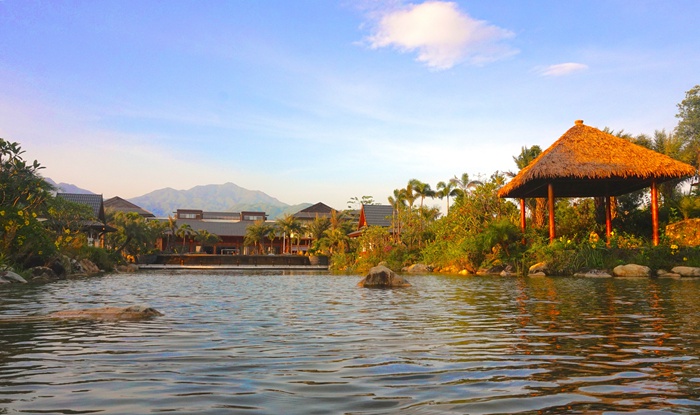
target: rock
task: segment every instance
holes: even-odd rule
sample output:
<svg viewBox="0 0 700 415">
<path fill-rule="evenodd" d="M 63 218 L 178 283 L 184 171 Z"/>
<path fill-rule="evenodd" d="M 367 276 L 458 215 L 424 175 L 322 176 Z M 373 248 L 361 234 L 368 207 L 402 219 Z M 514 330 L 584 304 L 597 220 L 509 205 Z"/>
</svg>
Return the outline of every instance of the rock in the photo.
<svg viewBox="0 0 700 415">
<path fill-rule="evenodd" d="M 47 316 L 49 318 L 73 319 L 108 320 L 138 320 L 151 318 L 164 315 L 152 307 L 138 305 L 126 307 L 105 307 L 88 309 L 66 310 L 52 313 Z"/>
<path fill-rule="evenodd" d="M 670 278 L 679 279 L 682 277 L 679 273 L 669 272 L 663 269 L 659 269 L 658 271 L 657 269 L 657 276 L 660 278 Z"/>
<path fill-rule="evenodd" d="M 613 275 L 617 277 L 651 277 L 651 270 L 649 267 L 635 264 L 617 265 L 613 270 Z"/>
<path fill-rule="evenodd" d="M 548 274 L 548 266 L 546 262 L 540 262 L 533 265 L 529 268 L 528 275 L 531 275 L 536 273 L 540 273 L 546 275 Z"/>
<path fill-rule="evenodd" d="M 31 280 L 37 282 L 35 281 L 47 282 L 56 281 L 62 279 L 66 279 L 63 277 L 59 277 L 52 269 L 47 267 L 40 266 L 38 267 L 34 267 L 29 270 L 31 274 Z"/>
<path fill-rule="evenodd" d="M 574 274 L 574 277 L 597 278 L 612 278 L 612 274 L 611 276 L 607 271 L 603 270 L 593 269 L 588 270 L 580 271 Z"/>
<path fill-rule="evenodd" d="M 480 269 L 475 273 L 478 275 L 500 275 L 501 272 L 505 270 L 506 267 L 502 265 L 496 265 L 486 269 Z"/>
<path fill-rule="evenodd" d="M 393 288 L 408 287 L 412 285 L 403 278 L 397 275 L 390 269 L 383 265 L 379 265 L 370 269 L 366 277 L 358 283 L 358 287 L 373 288 Z"/>
<path fill-rule="evenodd" d="M 516 276 L 515 268 L 511 265 L 507 265 L 500 273 L 499 275 L 503 277 L 509 277 Z"/>
<path fill-rule="evenodd" d="M 90 274 L 96 274 L 100 272 L 100 270 L 93 262 L 88 259 L 83 259 L 78 262 L 80 269 L 83 273 Z"/>
<path fill-rule="evenodd" d="M 412 273 L 427 273 L 431 272 L 431 268 L 424 264 L 413 264 L 413 265 L 406 267 L 405 266 L 402 270 L 403 272 Z"/>
<path fill-rule="evenodd" d="M 0 271 L 0 284 L 19 283 L 27 284 L 27 281 L 23 277 L 10 270 Z"/>
<path fill-rule="evenodd" d="M 532 272 L 527 275 L 530 277 L 545 277 L 547 276 L 544 272 L 540 271 L 535 271 L 537 272 Z"/>
<path fill-rule="evenodd" d="M 128 273 L 134 273 L 139 271 L 139 266 L 135 264 L 128 264 L 126 265 L 118 265 L 116 268 L 117 272 Z"/>
<path fill-rule="evenodd" d="M 674 273 L 681 275 L 683 277 L 700 277 L 700 268 L 696 267 L 681 266 L 677 266 L 677 267 L 672 268 L 671 272 Z"/>
</svg>

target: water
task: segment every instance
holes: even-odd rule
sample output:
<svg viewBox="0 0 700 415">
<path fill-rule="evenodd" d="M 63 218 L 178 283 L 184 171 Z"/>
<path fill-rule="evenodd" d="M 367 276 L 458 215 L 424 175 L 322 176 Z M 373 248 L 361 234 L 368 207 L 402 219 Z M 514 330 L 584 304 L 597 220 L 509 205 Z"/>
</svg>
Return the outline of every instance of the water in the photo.
<svg viewBox="0 0 700 415">
<path fill-rule="evenodd" d="M 0 413 L 133 414 L 168 412 L 178 414 L 384 414 L 607 413 L 700 413 L 700 280 L 531 278 L 408 276 L 414 287 L 400 290 L 372 290 L 356 288 L 359 276 L 305 275 L 251 275 L 220 273 L 143 273 L 136 275 L 115 275 L 36 286 L 0 286 L 0 317 L 36 315 L 72 308 L 150 304 L 166 316 L 140 322 L 41 321 L 0 324 Z"/>
</svg>

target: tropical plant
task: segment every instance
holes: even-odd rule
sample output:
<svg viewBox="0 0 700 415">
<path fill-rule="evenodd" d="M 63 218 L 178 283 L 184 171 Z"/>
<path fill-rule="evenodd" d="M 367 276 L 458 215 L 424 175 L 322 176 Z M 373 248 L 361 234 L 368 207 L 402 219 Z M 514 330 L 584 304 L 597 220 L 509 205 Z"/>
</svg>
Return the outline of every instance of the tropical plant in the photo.
<svg viewBox="0 0 700 415">
<path fill-rule="evenodd" d="M 199 229 L 194 235 L 194 240 L 198 242 L 201 247 L 204 248 L 216 244 L 222 240 L 218 235 L 212 233 L 205 229 Z"/>
<path fill-rule="evenodd" d="M 39 218 L 44 216 L 46 212 L 45 202 L 51 198 L 50 192 L 53 188 L 39 175 L 39 171 L 43 168 L 36 160 L 31 163 L 24 160 L 22 156 L 24 152 L 19 143 L 6 141 L 0 138 L 0 250 L 5 256 L 7 262 L 19 265 L 40 265 L 55 252 L 55 248 L 45 227 L 40 223 Z"/>
<path fill-rule="evenodd" d="M 148 221 L 142 216 L 135 212 L 110 212 L 108 219 L 108 223 L 118 230 L 107 235 L 107 242 L 113 249 L 117 253 L 134 256 L 155 251 L 156 240 L 161 237 L 166 229 L 167 224 L 159 221 Z"/>
</svg>

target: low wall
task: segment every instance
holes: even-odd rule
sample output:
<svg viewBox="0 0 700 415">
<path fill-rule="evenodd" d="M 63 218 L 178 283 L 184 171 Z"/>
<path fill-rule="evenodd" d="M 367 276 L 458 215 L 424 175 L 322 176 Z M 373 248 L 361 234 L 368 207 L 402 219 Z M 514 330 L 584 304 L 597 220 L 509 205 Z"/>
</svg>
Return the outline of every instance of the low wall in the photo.
<svg viewBox="0 0 700 415">
<path fill-rule="evenodd" d="M 150 264 L 172 265 L 195 266 L 297 266 L 320 265 L 328 265 L 327 257 L 311 257 L 296 255 L 226 255 L 204 254 L 163 254 L 155 256 Z M 316 262 L 317 258 L 321 262 Z"/>
</svg>

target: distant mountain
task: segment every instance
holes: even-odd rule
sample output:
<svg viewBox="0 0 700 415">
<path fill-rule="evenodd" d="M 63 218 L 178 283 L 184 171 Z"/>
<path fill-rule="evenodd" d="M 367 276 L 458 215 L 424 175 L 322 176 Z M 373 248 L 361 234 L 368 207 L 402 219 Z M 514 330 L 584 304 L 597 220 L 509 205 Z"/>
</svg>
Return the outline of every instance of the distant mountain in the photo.
<svg viewBox="0 0 700 415">
<path fill-rule="evenodd" d="M 158 217 L 165 217 L 180 209 L 200 209 L 205 211 L 218 212 L 265 211 L 271 220 L 282 216 L 287 213 L 295 213 L 311 205 L 307 203 L 296 205 L 289 205 L 260 191 L 249 190 L 232 183 L 226 183 L 218 185 L 205 185 L 197 186 L 187 190 L 177 190 L 170 188 L 166 188 L 153 191 L 144 195 L 129 199 L 129 201 L 153 213 Z"/>
<path fill-rule="evenodd" d="M 57 183 L 50 178 L 46 177 L 48 178 L 44 178 L 45 181 L 52 185 L 56 188 L 58 192 L 63 193 L 91 194 L 94 194 L 94 192 L 84 189 L 80 188 L 74 184 L 62 183 Z"/>
</svg>

